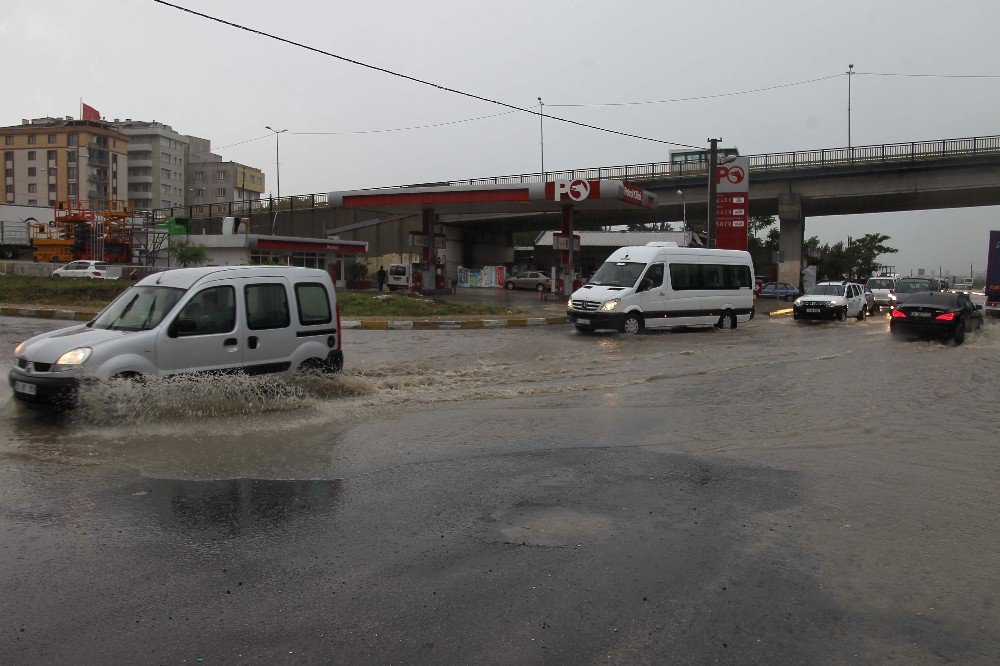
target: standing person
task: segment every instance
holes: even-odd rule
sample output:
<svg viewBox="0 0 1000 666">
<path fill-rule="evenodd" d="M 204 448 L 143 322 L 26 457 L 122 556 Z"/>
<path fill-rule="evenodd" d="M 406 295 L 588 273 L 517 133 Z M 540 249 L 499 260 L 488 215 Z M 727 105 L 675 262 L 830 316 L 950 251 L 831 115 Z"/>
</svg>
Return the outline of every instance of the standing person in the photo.
<svg viewBox="0 0 1000 666">
<path fill-rule="evenodd" d="M 380 266 L 377 272 L 376 280 L 377 290 L 381 292 L 386 282 L 387 274 L 384 268 L 384 266 Z"/>
</svg>

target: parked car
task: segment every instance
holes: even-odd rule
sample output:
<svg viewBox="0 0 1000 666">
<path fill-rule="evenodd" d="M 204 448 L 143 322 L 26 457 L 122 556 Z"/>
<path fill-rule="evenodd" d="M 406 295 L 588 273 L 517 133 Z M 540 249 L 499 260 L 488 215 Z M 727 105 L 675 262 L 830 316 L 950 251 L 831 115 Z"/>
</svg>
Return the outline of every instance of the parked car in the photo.
<svg viewBox="0 0 1000 666">
<path fill-rule="evenodd" d="M 896 288 L 897 279 L 892 277 L 885 277 L 882 276 L 870 278 L 865 285 L 870 289 L 873 294 L 876 307 L 891 307 L 895 304 L 890 296 Z"/>
<path fill-rule="evenodd" d="M 542 292 L 550 289 L 551 285 L 551 279 L 546 273 L 539 271 L 525 271 L 507 279 L 505 286 L 507 290 L 518 289 L 530 289 Z"/>
<path fill-rule="evenodd" d="M 278 266 L 235 266 L 177 269 L 151 274 L 126 290 L 90 322 L 37 335 L 17 345 L 9 378 L 16 399 L 25 405 L 72 407 L 80 383 L 119 378 L 136 378 L 198 373 L 292 374 L 300 370 L 339 372 L 343 363 L 338 306 L 331 276 L 324 270 Z"/>
<path fill-rule="evenodd" d="M 974 331 L 981 327 L 983 319 L 982 306 L 974 305 L 966 295 L 958 292 L 929 291 L 913 294 L 893 310 L 890 317 L 890 330 L 892 334 L 935 338 L 954 341 L 955 345 L 963 343 L 967 332 Z"/>
<path fill-rule="evenodd" d="M 793 308 L 793 318 L 797 320 L 808 319 L 835 319 L 843 322 L 849 316 L 856 317 L 860 322 L 864 320 L 868 305 L 862 285 L 846 281 L 838 282 L 822 282 L 813 286 L 802 296 L 794 301 Z"/>
<path fill-rule="evenodd" d="M 775 282 L 771 282 L 763 285 L 759 295 L 760 299 L 781 299 L 789 302 L 795 299 L 800 293 L 799 289 L 788 283 Z"/>
<path fill-rule="evenodd" d="M 95 279 L 116 279 L 117 276 L 111 278 L 110 271 L 110 265 L 104 262 L 92 260 L 76 260 L 52 271 L 52 277 L 79 277 Z"/>
</svg>

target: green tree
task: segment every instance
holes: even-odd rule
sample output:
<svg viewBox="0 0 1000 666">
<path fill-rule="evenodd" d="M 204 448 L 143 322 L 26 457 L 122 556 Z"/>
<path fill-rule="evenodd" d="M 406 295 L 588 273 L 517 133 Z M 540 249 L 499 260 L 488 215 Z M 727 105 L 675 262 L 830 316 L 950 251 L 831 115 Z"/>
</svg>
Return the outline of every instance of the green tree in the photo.
<svg viewBox="0 0 1000 666">
<path fill-rule="evenodd" d="M 168 250 L 168 255 L 177 263 L 184 267 L 188 267 L 189 264 L 196 265 L 200 265 L 206 261 L 206 248 L 202 245 L 193 243 L 189 240 L 175 240 L 179 237 L 175 237 L 171 240 Z"/>
<path fill-rule="evenodd" d="M 879 255 L 897 253 L 898 249 L 885 245 L 886 241 L 890 240 L 889 235 L 874 233 L 865 235 L 860 238 L 853 240 L 847 250 L 847 254 L 851 264 L 851 275 L 856 278 L 867 278 L 878 268 L 878 260 Z"/>
<path fill-rule="evenodd" d="M 760 215 L 750 215 L 748 224 L 750 237 L 758 238 L 760 233 L 766 230 L 776 223 L 774 216 Z"/>
</svg>

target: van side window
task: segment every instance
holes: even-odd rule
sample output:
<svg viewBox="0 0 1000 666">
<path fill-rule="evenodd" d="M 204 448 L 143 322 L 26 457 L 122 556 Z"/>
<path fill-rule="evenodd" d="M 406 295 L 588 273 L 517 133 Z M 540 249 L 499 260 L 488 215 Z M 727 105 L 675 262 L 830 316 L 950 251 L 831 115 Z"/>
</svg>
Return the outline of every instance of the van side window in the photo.
<svg viewBox="0 0 1000 666">
<path fill-rule="evenodd" d="M 669 268 L 672 290 L 677 291 L 699 289 L 700 285 L 699 266 L 694 264 L 670 264 Z"/>
<path fill-rule="evenodd" d="M 751 288 L 752 284 L 749 266 L 741 265 L 724 265 L 724 289 L 730 289 Z"/>
<path fill-rule="evenodd" d="M 261 330 L 287 327 L 290 322 L 288 301 L 284 285 L 280 284 L 254 284 L 245 286 L 245 294 L 247 313 L 247 325 L 252 330 Z"/>
<path fill-rule="evenodd" d="M 177 320 L 186 319 L 193 321 L 196 327 L 192 330 L 178 330 L 178 337 L 226 333 L 231 332 L 235 326 L 235 289 L 230 286 L 219 286 L 205 289 L 195 294 L 178 315 Z"/>
<path fill-rule="evenodd" d="M 662 286 L 664 279 L 664 264 L 651 264 L 648 268 L 640 283 L 639 291 L 646 291 L 656 287 Z"/>
<path fill-rule="evenodd" d="M 671 286 L 674 291 L 695 290 L 719 290 L 728 289 L 732 290 L 751 287 L 751 274 L 749 266 L 741 265 L 713 264 L 677 264 L 671 263 L 669 267 Z"/>
<path fill-rule="evenodd" d="M 332 315 L 329 302 L 329 297 L 325 286 L 319 283 L 300 283 L 295 285 L 295 289 L 299 315 L 300 324 L 305 325 L 326 324 L 332 322 Z"/>
</svg>

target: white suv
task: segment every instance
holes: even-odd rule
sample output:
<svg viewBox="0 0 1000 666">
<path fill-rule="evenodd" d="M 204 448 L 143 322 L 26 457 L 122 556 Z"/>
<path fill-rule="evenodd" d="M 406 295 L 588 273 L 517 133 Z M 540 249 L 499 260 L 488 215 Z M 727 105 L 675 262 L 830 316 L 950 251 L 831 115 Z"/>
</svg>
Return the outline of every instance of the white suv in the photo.
<svg viewBox="0 0 1000 666">
<path fill-rule="evenodd" d="M 112 277 L 110 274 L 110 264 L 94 260 L 77 260 L 56 269 L 52 273 L 52 277 L 79 277 L 95 279 L 117 279 L 118 276 Z"/>
<path fill-rule="evenodd" d="M 847 281 L 823 282 L 814 285 L 793 303 L 793 318 L 797 320 L 806 319 L 835 319 L 843 322 L 849 316 L 855 317 L 859 321 L 864 321 L 867 304 L 864 289 L 861 285 Z"/>
</svg>

